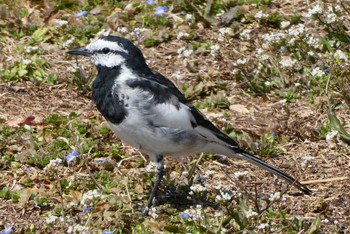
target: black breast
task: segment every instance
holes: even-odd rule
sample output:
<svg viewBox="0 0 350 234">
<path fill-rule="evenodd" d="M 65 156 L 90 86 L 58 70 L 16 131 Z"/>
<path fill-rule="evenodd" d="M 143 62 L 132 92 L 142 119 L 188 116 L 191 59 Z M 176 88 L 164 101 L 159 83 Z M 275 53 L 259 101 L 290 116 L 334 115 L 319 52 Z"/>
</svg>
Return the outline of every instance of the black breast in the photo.
<svg viewBox="0 0 350 234">
<path fill-rule="evenodd" d="M 119 89 L 118 85 L 115 85 L 115 82 L 120 73 L 119 69 L 100 69 L 98 74 L 92 85 L 92 98 L 96 105 L 98 109 L 105 118 L 105 119 L 114 124 L 119 124 L 124 120 L 127 115 L 127 110 L 125 109 L 125 105 L 124 100 L 119 93 Z"/>
</svg>

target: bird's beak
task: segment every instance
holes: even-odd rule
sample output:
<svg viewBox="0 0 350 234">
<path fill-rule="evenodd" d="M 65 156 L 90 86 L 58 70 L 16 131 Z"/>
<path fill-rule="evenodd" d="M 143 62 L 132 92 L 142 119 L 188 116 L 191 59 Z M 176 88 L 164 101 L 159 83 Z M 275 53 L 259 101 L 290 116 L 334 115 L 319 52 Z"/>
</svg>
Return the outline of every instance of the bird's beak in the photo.
<svg viewBox="0 0 350 234">
<path fill-rule="evenodd" d="M 67 51 L 66 53 L 75 55 L 90 56 L 91 54 L 91 53 L 87 48 L 83 47 L 84 48 L 78 48 Z"/>
</svg>

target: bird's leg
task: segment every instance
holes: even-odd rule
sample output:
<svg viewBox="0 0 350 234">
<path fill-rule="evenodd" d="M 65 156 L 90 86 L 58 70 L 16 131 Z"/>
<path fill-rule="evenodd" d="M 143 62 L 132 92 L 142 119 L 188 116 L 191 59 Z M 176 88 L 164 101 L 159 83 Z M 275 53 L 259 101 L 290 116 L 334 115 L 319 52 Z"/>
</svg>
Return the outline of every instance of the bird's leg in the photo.
<svg viewBox="0 0 350 234">
<path fill-rule="evenodd" d="M 165 173 L 164 164 L 163 155 L 157 155 L 156 158 L 156 179 L 149 198 L 147 204 L 144 208 L 142 212 L 142 216 L 147 216 L 148 214 L 149 208 L 153 205 L 156 194 L 157 196 L 158 188 Z"/>
</svg>

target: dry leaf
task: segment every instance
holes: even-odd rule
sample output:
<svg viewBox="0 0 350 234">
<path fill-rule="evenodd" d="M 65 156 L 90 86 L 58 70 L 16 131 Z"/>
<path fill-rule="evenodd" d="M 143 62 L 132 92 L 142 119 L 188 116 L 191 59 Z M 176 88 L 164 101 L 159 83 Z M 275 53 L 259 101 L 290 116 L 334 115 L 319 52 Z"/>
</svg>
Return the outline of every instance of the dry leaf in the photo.
<svg viewBox="0 0 350 234">
<path fill-rule="evenodd" d="M 244 105 L 238 104 L 232 104 L 234 105 L 230 105 L 229 109 L 232 111 L 243 114 L 249 114 L 250 112 Z"/>
</svg>

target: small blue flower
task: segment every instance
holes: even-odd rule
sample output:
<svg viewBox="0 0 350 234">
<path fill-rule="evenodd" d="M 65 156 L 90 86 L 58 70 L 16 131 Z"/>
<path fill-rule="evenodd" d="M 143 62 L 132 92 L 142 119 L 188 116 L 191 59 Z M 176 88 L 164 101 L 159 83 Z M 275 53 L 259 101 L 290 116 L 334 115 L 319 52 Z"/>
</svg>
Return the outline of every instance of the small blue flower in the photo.
<svg viewBox="0 0 350 234">
<path fill-rule="evenodd" d="M 73 161 L 75 160 L 78 155 L 78 152 L 77 151 L 73 151 L 73 152 L 67 155 L 66 158 L 67 163 L 69 164 Z"/>
<path fill-rule="evenodd" d="M 271 135 L 272 137 L 276 137 L 276 133 L 273 131 L 272 130 Z"/>
<path fill-rule="evenodd" d="M 332 70 L 330 68 L 326 68 L 324 71 L 326 73 L 328 73 Z"/>
<path fill-rule="evenodd" d="M 0 232 L 2 233 L 0 234 L 10 234 L 12 231 L 13 226 L 9 226 Z"/>
<path fill-rule="evenodd" d="M 98 159 L 94 161 L 97 163 L 104 163 L 109 161 L 106 159 Z"/>
<path fill-rule="evenodd" d="M 77 18 L 79 18 L 87 15 L 88 13 L 89 12 L 85 10 L 80 12 L 79 12 L 73 15 Z"/>
<path fill-rule="evenodd" d="M 148 5 L 153 5 L 157 3 L 153 0 L 147 0 L 145 4 Z"/>
<path fill-rule="evenodd" d="M 155 15 L 160 16 L 164 14 L 167 10 L 168 8 L 165 6 L 160 6 L 158 7 L 157 7 L 154 13 Z"/>
<path fill-rule="evenodd" d="M 190 217 L 191 216 L 187 213 L 184 213 L 179 216 L 183 219 L 189 219 Z"/>
<path fill-rule="evenodd" d="M 285 46 L 281 46 L 279 49 L 279 52 L 282 53 L 285 51 L 286 47 Z"/>
<path fill-rule="evenodd" d="M 24 170 L 28 172 L 32 172 L 32 169 L 30 167 L 26 167 Z"/>
<path fill-rule="evenodd" d="M 101 233 L 104 234 L 112 234 L 116 231 L 114 230 L 105 230 Z"/>
<path fill-rule="evenodd" d="M 79 213 L 80 214 L 86 213 L 87 212 L 91 210 L 93 208 L 91 207 L 86 207 L 84 210 Z"/>
<path fill-rule="evenodd" d="M 31 126 L 30 125 L 24 124 L 23 127 L 24 129 L 29 130 L 31 129 Z"/>
</svg>

